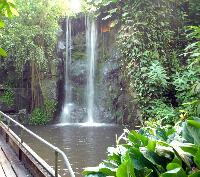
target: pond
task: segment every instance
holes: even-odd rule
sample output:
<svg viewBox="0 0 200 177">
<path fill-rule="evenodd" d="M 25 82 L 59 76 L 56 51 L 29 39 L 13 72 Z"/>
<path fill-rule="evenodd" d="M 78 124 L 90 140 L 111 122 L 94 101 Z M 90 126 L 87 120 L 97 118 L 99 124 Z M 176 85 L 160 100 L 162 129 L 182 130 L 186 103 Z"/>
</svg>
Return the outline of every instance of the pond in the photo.
<svg viewBox="0 0 200 177">
<path fill-rule="evenodd" d="M 123 127 L 113 124 L 97 124 L 93 126 L 88 126 L 85 124 L 56 124 L 58 125 L 38 126 L 28 126 L 31 130 L 46 140 L 58 147 L 66 153 L 74 171 L 77 177 L 83 176 L 81 173 L 84 167 L 93 166 L 97 166 L 101 161 L 105 159 L 106 155 L 106 151 L 107 147 L 111 146 L 115 146 L 116 142 L 116 136 L 120 136 L 123 131 Z M 31 137 L 25 133 L 23 133 L 23 140 L 41 157 L 51 166 L 54 167 L 54 152 L 47 147 L 47 146 L 42 144 L 34 138 Z M 59 158 L 59 175 L 63 176 L 68 174 L 68 170 L 63 166 L 62 158 Z"/>
</svg>

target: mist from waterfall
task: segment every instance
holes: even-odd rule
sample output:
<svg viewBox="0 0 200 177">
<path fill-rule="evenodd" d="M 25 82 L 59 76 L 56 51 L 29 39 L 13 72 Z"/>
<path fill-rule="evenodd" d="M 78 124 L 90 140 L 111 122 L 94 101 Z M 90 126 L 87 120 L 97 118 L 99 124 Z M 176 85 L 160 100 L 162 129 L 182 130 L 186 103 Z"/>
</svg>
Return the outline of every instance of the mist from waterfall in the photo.
<svg viewBox="0 0 200 177">
<path fill-rule="evenodd" d="M 67 18 L 66 16 L 66 34 L 65 51 L 65 64 L 64 69 L 65 67 L 64 76 L 64 103 L 62 109 L 61 115 L 60 118 L 60 122 L 64 123 L 65 122 L 69 122 L 70 115 L 71 111 L 72 103 L 72 87 L 70 81 L 70 75 L 71 57 L 72 44 L 71 27 L 71 21 L 68 16 Z"/>
<path fill-rule="evenodd" d="M 90 17 L 86 17 L 86 48 L 88 63 L 88 67 L 87 86 L 87 122 L 89 123 L 93 123 L 94 121 L 94 102 L 95 86 L 94 82 L 95 78 L 95 69 L 97 54 L 96 48 L 97 38 L 97 29 L 96 25 L 95 20 L 91 19 Z"/>
</svg>

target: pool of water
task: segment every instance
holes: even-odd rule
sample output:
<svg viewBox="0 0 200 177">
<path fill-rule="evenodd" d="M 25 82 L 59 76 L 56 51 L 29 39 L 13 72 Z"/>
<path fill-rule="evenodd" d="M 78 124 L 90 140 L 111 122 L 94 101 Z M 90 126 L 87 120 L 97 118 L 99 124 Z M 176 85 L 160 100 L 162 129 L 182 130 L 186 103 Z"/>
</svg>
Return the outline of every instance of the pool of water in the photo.
<svg viewBox="0 0 200 177">
<path fill-rule="evenodd" d="M 88 124 L 54 124 L 56 125 L 40 126 L 28 126 L 31 130 L 40 136 L 53 144 L 58 147 L 65 152 L 68 157 L 74 171 L 77 177 L 84 176 L 81 173 L 85 167 L 92 166 L 97 166 L 101 161 L 105 159 L 106 155 L 106 151 L 107 147 L 111 146 L 115 146 L 116 136 L 120 136 L 123 131 L 123 128 L 117 125 L 113 124 L 95 124 L 92 126 Z M 51 166 L 54 167 L 54 152 L 34 138 L 31 137 L 25 133 L 23 133 L 23 140 L 40 156 Z M 64 167 L 63 163 L 62 158 L 59 158 L 59 173 L 62 177 L 68 174 L 68 170 Z"/>
</svg>

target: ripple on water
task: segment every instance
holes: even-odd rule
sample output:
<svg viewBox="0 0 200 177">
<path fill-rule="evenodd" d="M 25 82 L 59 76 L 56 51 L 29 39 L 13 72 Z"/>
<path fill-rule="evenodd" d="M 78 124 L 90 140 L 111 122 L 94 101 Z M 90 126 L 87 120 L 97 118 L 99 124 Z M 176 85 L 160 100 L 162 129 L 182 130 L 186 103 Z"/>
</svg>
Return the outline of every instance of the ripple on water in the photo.
<svg viewBox="0 0 200 177">
<path fill-rule="evenodd" d="M 72 126 L 74 126 L 77 127 L 75 126 L 80 127 L 112 127 L 119 126 L 117 124 L 113 124 L 101 123 L 93 123 L 88 122 L 84 123 L 60 123 L 52 125 L 52 126 L 57 127 Z"/>
</svg>

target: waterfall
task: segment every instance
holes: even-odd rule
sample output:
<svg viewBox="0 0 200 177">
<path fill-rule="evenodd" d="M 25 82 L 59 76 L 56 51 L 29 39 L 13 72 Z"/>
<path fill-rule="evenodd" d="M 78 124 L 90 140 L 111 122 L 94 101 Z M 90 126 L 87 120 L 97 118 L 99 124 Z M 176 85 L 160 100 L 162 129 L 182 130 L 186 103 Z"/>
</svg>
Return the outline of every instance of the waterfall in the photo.
<svg viewBox="0 0 200 177">
<path fill-rule="evenodd" d="M 89 123 L 93 123 L 94 121 L 94 100 L 95 88 L 94 84 L 95 74 L 95 67 L 97 55 L 96 47 L 97 39 L 97 30 L 95 21 L 89 17 L 87 17 L 86 22 L 86 48 L 88 63 L 88 68 L 87 87 L 87 122 Z"/>
<path fill-rule="evenodd" d="M 60 118 L 60 122 L 64 123 L 65 122 L 69 122 L 69 121 L 71 110 L 72 102 L 71 104 L 72 99 L 72 95 L 71 91 L 72 89 L 70 81 L 70 75 L 71 57 L 72 42 L 71 31 L 71 21 L 68 16 L 67 18 L 66 16 L 66 33 L 65 54 L 66 55 L 65 60 L 64 82 L 64 103 L 62 109 L 61 115 Z"/>
</svg>

